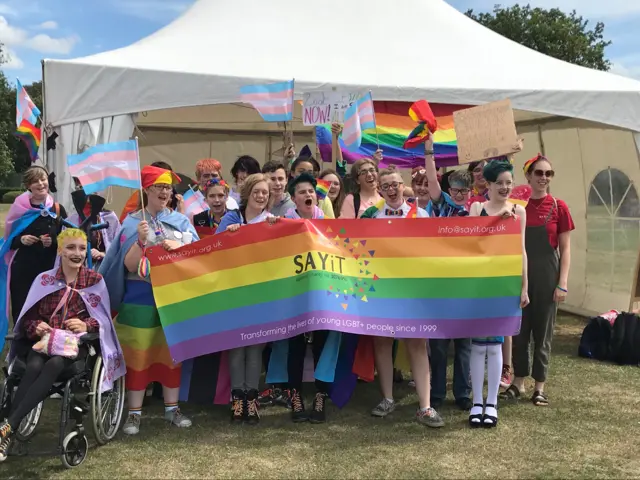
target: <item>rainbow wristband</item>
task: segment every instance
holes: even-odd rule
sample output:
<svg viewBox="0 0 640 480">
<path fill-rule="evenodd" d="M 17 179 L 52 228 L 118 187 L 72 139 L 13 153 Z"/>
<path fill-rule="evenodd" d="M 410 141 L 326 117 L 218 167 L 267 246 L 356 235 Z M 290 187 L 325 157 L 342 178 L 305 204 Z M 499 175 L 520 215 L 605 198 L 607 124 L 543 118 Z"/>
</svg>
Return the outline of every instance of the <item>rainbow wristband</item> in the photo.
<svg viewBox="0 0 640 480">
<path fill-rule="evenodd" d="M 143 250 L 146 248 L 146 243 L 142 244 L 138 238 L 137 242 L 138 246 Z"/>
<path fill-rule="evenodd" d="M 565 293 L 568 293 L 568 290 L 563 288 L 558 285 L 559 286 L 556 286 L 557 289 Z"/>
</svg>

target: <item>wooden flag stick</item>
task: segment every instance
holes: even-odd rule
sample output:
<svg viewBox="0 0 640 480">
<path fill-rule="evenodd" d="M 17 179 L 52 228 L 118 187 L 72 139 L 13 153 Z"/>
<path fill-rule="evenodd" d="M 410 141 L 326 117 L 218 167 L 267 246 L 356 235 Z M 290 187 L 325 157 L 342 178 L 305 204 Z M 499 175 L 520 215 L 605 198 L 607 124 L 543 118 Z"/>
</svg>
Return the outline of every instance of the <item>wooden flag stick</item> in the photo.
<svg viewBox="0 0 640 480">
<path fill-rule="evenodd" d="M 136 153 L 138 160 L 139 171 L 140 181 L 140 199 L 142 210 L 143 221 L 146 221 L 145 209 L 142 183 L 141 172 L 141 165 L 139 151 L 139 149 L 138 136 L 134 137 L 136 146 Z"/>
</svg>

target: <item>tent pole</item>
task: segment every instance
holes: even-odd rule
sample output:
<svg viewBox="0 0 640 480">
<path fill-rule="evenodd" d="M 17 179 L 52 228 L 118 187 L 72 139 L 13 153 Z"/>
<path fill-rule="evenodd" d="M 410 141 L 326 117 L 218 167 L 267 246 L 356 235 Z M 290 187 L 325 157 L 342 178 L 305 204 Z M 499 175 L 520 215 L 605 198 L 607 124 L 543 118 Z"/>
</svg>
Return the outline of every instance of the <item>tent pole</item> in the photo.
<svg viewBox="0 0 640 480">
<path fill-rule="evenodd" d="M 41 122 L 41 137 L 44 132 L 44 141 L 43 156 L 42 160 L 45 167 L 51 172 L 52 169 L 50 169 L 47 163 L 48 159 L 47 145 L 47 141 L 48 135 L 46 129 L 46 115 L 47 111 L 45 75 L 45 61 L 44 58 L 41 62 L 42 82 L 42 100 L 43 104 Z M 41 143 L 42 146 L 42 140 Z"/>
</svg>

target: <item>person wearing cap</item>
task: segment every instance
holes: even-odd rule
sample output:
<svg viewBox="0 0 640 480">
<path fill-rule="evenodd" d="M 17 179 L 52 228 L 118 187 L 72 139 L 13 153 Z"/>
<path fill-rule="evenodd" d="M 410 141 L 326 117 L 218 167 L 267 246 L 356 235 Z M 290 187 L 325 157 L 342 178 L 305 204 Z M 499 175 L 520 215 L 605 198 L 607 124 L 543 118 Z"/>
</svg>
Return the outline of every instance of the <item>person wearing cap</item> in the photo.
<svg viewBox="0 0 640 480">
<path fill-rule="evenodd" d="M 179 411 L 178 407 L 181 373 L 181 367 L 173 363 L 164 334 L 154 299 L 144 255 L 147 248 L 161 244 L 168 252 L 198 239 L 198 235 L 186 216 L 168 208 L 172 195 L 172 186 L 181 180 L 171 171 L 152 166 L 145 166 L 141 171 L 142 197 L 138 210 L 127 215 L 121 227 L 120 241 L 113 244 L 107 253 L 99 269 L 105 280 L 110 294 L 111 306 L 118 314 L 114 320 L 119 339 L 122 345 L 127 368 L 126 385 L 128 392 L 129 415 L 123 429 L 125 434 L 133 435 L 139 432 L 142 406 L 147 386 L 152 382 L 159 382 L 163 387 L 163 396 L 165 404 L 165 420 L 178 427 L 189 427 L 193 423 Z"/>
</svg>

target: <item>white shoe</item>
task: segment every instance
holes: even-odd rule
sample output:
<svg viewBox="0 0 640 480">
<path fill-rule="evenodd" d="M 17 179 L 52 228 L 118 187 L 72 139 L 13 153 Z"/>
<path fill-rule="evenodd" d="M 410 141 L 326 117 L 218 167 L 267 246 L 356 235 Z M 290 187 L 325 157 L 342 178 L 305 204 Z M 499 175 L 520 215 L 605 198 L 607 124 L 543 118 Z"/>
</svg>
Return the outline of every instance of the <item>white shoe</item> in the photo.
<svg viewBox="0 0 640 480">
<path fill-rule="evenodd" d="M 192 421 L 187 417 L 182 414 L 179 408 L 166 412 L 165 413 L 165 420 L 171 422 L 172 424 L 182 428 L 187 428 L 192 426 Z"/>
<path fill-rule="evenodd" d="M 135 435 L 139 433 L 140 423 L 140 419 L 141 415 L 137 414 L 129 414 L 127 419 L 123 427 L 123 432 L 128 435 Z"/>
</svg>

